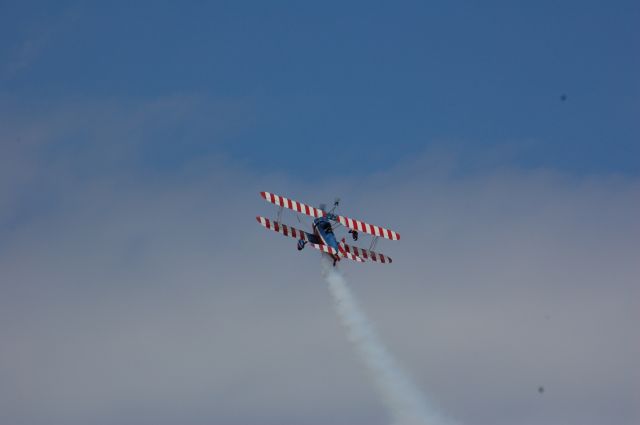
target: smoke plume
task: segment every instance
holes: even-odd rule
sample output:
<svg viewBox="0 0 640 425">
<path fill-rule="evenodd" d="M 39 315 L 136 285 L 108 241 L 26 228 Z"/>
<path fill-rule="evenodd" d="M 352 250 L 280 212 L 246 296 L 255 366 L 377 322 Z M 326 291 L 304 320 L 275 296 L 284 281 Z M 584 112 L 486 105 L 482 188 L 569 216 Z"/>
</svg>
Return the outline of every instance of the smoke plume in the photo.
<svg viewBox="0 0 640 425">
<path fill-rule="evenodd" d="M 368 319 L 357 303 L 343 276 L 336 268 L 332 267 L 331 262 L 323 258 L 322 270 L 335 303 L 336 310 L 342 324 L 346 330 L 349 339 L 355 346 L 393 418 L 393 425 L 442 425 L 446 423 L 441 416 L 426 404 L 425 399 L 419 390 L 408 378 L 380 340 Z"/>
</svg>

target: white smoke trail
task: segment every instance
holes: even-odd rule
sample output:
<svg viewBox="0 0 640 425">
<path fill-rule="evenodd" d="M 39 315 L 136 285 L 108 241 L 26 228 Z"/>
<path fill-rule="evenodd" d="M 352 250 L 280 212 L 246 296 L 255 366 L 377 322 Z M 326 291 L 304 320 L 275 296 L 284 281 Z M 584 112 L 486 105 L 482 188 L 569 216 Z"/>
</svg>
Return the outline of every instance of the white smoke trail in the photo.
<svg viewBox="0 0 640 425">
<path fill-rule="evenodd" d="M 394 425 L 440 425 L 446 423 L 434 410 L 428 407 L 422 394 L 407 377 L 379 339 L 368 319 L 358 305 L 344 278 L 340 272 L 332 266 L 330 261 L 323 259 L 323 273 L 335 302 L 335 306 L 339 317 L 347 332 L 348 337 L 355 345 L 364 362 L 393 417 Z"/>
</svg>

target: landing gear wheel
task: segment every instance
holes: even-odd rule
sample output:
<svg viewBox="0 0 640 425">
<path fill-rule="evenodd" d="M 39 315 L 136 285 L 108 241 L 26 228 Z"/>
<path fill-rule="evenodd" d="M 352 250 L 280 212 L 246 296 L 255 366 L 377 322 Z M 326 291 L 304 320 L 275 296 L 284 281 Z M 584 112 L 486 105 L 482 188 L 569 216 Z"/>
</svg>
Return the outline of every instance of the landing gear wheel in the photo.
<svg viewBox="0 0 640 425">
<path fill-rule="evenodd" d="M 356 241 L 358 240 L 358 232 L 354 230 L 349 230 L 349 232 L 352 236 L 353 240 Z"/>
</svg>

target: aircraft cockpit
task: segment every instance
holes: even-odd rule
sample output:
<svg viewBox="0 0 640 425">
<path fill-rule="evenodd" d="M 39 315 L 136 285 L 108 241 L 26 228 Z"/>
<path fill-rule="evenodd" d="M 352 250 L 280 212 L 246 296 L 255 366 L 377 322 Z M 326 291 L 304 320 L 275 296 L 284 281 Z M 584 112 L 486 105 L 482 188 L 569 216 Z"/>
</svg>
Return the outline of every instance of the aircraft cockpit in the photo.
<svg viewBox="0 0 640 425">
<path fill-rule="evenodd" d="M 328 234 L 333 234 L 333 230 L 331 225 L 330 222 L 326 221 L 319 221 L 317 224 L 317 225 L 323 233 Z"/>
</svg>

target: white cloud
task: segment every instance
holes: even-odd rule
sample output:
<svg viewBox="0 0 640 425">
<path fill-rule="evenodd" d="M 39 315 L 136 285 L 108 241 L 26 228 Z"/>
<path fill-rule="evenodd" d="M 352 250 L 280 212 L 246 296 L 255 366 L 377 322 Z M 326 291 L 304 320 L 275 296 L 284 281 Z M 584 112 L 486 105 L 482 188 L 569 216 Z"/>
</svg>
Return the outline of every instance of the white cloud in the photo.
<svg viewBox="0 0 640 425">
<path fill-rule="evenodd" d="M 41 424 L 176 423 L 386 423 L 384 410 L 334 316 L 316 252 L 296 252 L 295 241 L 265 231 L 254 221 L 254 215 L 275 213 L 256 193 L 265 189 L 315 203 L 342 195 L 344 213 L 399 230 L 403 240 L 379 244 L 396 261 L 390 266 L 344 264 L 344 268 L 367 313 L 376 322 L 381 335 L 417 382 L 449 416 L 465 424 L 632 424 L 638 422 L 639 350 L 633 339 L 638 319 L 640 182 L 634 178 L 600 176 L 574 177 L 548 171 L 504 170 L 453 178 L 446 171 L 430 172 L 439 158 L 427 155 L 410 166 L 361 179 L 341 177 L 309 184 L 281 175 L 261 175 L 212 156 L 165 173 L 140 173 L 129 141 L 112 148 L 102 137 L 90 138 L 83 154 L 51 165 L 49 132 L 41 131 L 43 141 L 26 152 L 14 149 L 10 163 L 29 164 L 27 176 L 37 175 L 37 191 L 50 194 L 49 208 L 40 210 L 15 192 L 35 190 L 33 184 L 23 185 L 22 166 L 5 171 L 1 202 L 18 217 L 0 244 L 0 422 Z M 147 141 L 148 127 L 176 109 L 170 108 L 149 122 L 122 115 L 85 124 L 88 135 L 132 133 Z M 101 167 L 100 159 L 111 154 L 122 167 Z M 71 131 L 62 125 L 59 135 Z"/>
</svg>

